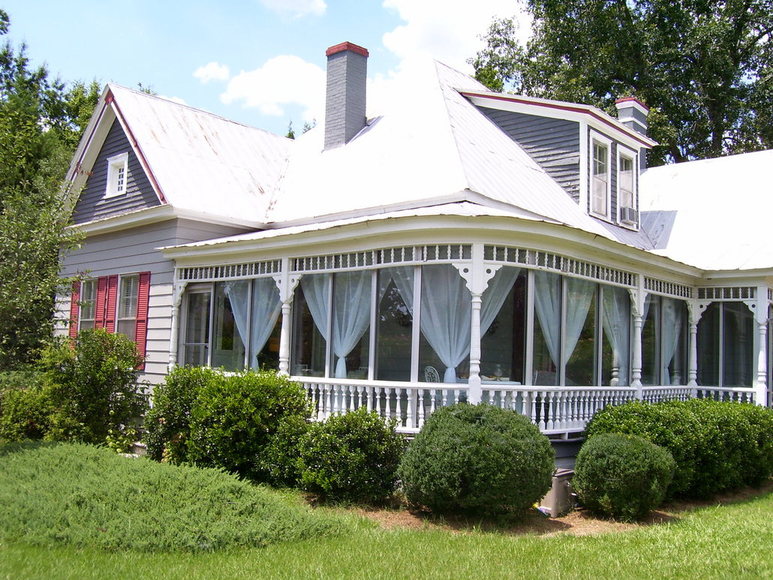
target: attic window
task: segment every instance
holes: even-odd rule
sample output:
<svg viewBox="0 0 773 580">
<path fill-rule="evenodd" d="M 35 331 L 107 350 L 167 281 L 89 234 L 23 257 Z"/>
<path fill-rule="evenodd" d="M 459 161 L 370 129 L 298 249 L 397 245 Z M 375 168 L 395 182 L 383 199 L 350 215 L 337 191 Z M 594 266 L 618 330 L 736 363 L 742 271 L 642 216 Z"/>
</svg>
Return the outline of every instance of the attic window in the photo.
<svg viewBox="0 0 773 580">
<path fill-rule="evenodd" d="M 610 155 L 611 143 L 596 136 L 592 140 L 591 190 L 590 201 L 590 208 L 592 213 L 598 216 L 606 218 L 609 216 L 610 193 L 611 187 L 611 178 Z"/>
<path fill-rule="evenodd" d="M 128 153 L 124 153 L 111 157 L 107 160 L 108 166 L 106 185 L 106 192 L 105 196 L 109 197 L 121 195 L 126 193 L 128 173 Z"/>
</svg>

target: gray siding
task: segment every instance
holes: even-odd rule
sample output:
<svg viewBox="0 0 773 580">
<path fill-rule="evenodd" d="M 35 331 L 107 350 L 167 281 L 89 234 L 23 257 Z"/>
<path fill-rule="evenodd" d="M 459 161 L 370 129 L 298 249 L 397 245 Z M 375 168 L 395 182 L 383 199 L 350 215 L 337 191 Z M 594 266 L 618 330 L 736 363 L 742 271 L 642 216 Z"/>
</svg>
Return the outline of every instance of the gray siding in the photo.
<svg viewBox="0 0 773 580">
<path fill-rule="evenodd" d="M 155 384 L 161 381 L 166 373 L 169 355 L 173 300 L 173 262 L 165 258 L 156 248 L 242 233 L 242 229 L 184 220 L 171 220 L 166 222 L 138 227 L 133 229 L 90 237 L 78 248 L 65 255 L 62 260 L 61 273 L 64 277 L 83 273 L 91 277 L 147 271 L 151 271 L 146 354 L 146 363 L 143 379 Z M 69 319 L 70 296 L 59 296 L 57 302 L 59 320 Z M 60 332 L 64 332 L 64 325 L 60 325 Z"/>
<path fill-rule="evenodd" d="M 160 205 L 158 198 L 154 191 L 119 122 L 115 120 L 103 145 L 74 209 L 73 222 L 77 224 L 113 216 L 137 210 Z M 105 199 L 106 184 L 108 169 L 108 158 L 128 151 L 127 190 L 125 194 Z"/>
<path fill-rule="evenodd" d="M 580 132 L 578 123 L 559 119 L 554 119 L 481 107 L 480 110 L 528 153 L 539 165 L 569 193 L 575 201 L 579 201 L 580 153 Z"/>
</svg>

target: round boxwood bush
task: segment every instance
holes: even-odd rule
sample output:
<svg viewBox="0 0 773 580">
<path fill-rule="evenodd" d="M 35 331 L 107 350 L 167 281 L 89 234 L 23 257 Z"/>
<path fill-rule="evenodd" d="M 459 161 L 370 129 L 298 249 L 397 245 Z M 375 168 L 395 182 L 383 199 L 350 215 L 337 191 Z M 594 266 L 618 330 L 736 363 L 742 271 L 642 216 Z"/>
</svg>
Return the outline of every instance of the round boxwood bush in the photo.
<svg viewBox="0 0 773 580">
<path fill-rule="evenodd" d="M 302 386 L 273 371 L 248 371 L 230 375 L 218 374 L 208 381 L 199 392 L 191 410 L 190 438 L 188 442 L 188 460 L 203 466 L 219 467 L 251 479 L 263 481 L 269 478 L 260 466 L 260 459 L 283 419 L 293 415 L 306 418 L 310 415 L 310 407 Z"/>
<path fill-rule="evenodd" d="M 300 485 L 302 489 L 319 494 L 327 499 L 338 501 L 379 502 L 389 497 L 395 490 L 397 482 L 397 470 L 404 446 L 403 436 L 395 432 L 395 422 L 386 422 L 374 412 L 368 413 L 364 407 L 356 411 L 331 417 L 323 423 L 313 423 L 300 438 L 298 467 L 300 474 Z"/>
<path fill-rule="evenodd" d="M 474 405 L 458 404 L 442 408 L 433 413 L 404 455 L 399 472 L 407 499 L 415 505 L 425 506 L 438 513 L 466 512 L 473 511 L 487 514 L 526 511 L 550 489 L 554 463 L 554 452 L 547 437 L 523 415 L 486 404 Z"/>
<path fill-rule="evenodd" d="M 673 476 L 676 464 L 669 451 L 637 436 L 610 433 L 596 436 L 586 441 L 577 455 L 573 485 L 583 505 L 598 514 L 626 521 L 640 520 L 663 501 L 669 484 Z"/>
<path fill-rule="evenodd" d="M 146 415 L 144 423 L 145 433 L 144 438 L 149 456 L 158 461 L 164 460 L 174 463 L 184 463 L 187 459 L 187 446 L 190 435 L 191 411 L 200 391 L 209 383 L 219 380 L 221 373 L 208 367 L 177 367 L 168 374 L 164 383 L 154 387 L 152 397 L 152 407 Z"/>
</svg>

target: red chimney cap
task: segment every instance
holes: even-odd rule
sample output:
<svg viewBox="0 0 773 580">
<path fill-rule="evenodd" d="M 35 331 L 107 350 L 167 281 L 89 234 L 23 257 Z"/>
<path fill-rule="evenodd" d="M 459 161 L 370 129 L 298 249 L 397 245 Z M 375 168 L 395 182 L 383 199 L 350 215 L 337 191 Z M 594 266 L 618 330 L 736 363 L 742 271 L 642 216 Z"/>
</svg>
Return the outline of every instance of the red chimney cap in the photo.
<svg viewBox="0 0 773 580">
<path fill-rule="evenodd" d="M 326 50 L 326 56 L 328 57 L 341 52 L 350 51 L 354 52 L 361 55 L 365 57 L 369 57 L 369 53 L 367 49 L 355 44 L 348 42 L 344 42 L 339 44 L 332 46 Z"/>
<path fill-rule="evenodd" d="M 635 97 L 623 97 L 625 98 L 620 98 L 615 101 L 616 106 L 621 104 L 628 103 L 633 103 L 638 105 L 647 111 L 651 110 L 647 105 L 640 100 Z"/>
</svg>

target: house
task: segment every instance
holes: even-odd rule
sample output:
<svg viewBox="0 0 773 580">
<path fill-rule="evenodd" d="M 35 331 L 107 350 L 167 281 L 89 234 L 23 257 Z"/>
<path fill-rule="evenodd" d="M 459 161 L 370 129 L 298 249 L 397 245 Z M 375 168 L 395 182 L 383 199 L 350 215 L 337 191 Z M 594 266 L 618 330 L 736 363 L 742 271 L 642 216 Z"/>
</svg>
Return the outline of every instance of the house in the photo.
<svg viewBox="0 0 773 580">
<path fill-rule="evenodd" d="M 397 418 L 403 431 L 416 431 L 437 406 L 461 400 L 486 401 L 525 413 L 547 433 L 562 436 L 581 431 L 596 409 L 634 399 L 709 397 L 770 404 L 771 334 L 767 331 L 773 297 L 773 255 L 764 222 L 771 215 L 773 151 L 646 169 L 645 151 L 655 144 L 646 134 L 648 108 L 633 98 L 619 99 L 617 119 L 590 106 L 490 92 L 476 81 L 440 63 L 432 63 L 379 111 L 366 118 L 366 49 L 346 42 L 328 49 L 326 122 L 293 141 L 151 95 L 108 84 L 68 173 L 74 201 L 74 226 L 86 233 L 82 246 L 63 257 L 62 275 L 83 277 L 70 296 L 60 297 L 60 314 L 71 334 L 94 325 L 132 336 L 146 356 L 144 378 L 158 383 L 172 365 L 212 365 L 229 370 L 272 366 L 302 382 L 321 417 L 363 406 Z"/>
</svg>

